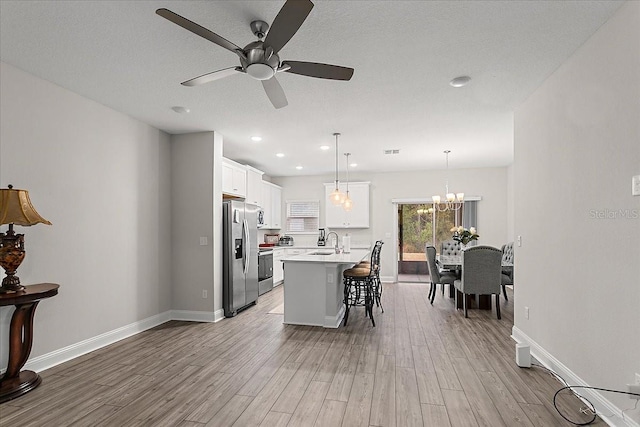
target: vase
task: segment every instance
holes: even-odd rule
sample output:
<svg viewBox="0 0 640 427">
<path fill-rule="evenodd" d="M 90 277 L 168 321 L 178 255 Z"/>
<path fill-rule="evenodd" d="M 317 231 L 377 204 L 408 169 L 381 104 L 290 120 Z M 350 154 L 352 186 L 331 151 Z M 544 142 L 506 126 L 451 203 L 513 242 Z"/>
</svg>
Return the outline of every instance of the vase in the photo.
<svg viewBox="0 0 640 427">
<path fill-rule="evenodd" d="M 460 251 L 462 251 L 466 250 L 469 246 L 469 244 L 465 244 L 461 242 L 460 243 Z"/>
</svg>

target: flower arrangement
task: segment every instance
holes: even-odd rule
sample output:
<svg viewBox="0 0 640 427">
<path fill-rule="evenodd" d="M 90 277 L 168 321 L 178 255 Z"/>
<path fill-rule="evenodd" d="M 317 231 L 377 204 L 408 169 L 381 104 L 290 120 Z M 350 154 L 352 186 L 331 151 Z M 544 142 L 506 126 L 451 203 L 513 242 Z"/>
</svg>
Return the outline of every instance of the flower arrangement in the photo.
<svg viewBox="0 0 640 427">
<path fill-rule="evenodd" d="M 457 227 L 454 227 L 449 231 L 453 232 L 453 240 L 459 242 L 461 245 L 466 246 L 472 241 L 476 240 L 480 237 L 477 233 L 475 227 L 471 227 L 467 229 L 461 226 Z"/>
</svg>

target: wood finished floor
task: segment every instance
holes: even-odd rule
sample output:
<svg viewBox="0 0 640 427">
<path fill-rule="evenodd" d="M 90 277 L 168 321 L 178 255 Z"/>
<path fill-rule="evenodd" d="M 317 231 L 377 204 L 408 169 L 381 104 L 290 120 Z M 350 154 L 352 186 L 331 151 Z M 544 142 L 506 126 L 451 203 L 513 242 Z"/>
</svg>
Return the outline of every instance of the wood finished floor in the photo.
<svg viewBox="0 0 640 427">
<path fill-rule="evenodd" d="M 427 301 L 427 284 L 384 284 L 383 303 L 386 312 L 374 309 L 377 327 L 371 327 L 361 307 L 351 312 L 349 325 L 336 330 L 282 324 L 283 315 L 267 313 L 282 303 L 282 286 L 259 298 L 259 304 L 235 317 L 215 324 L 172 321 L 40 373 L 44 383 L 31 393 L 0 405 L 0 426 L 169 426 L 192 427 L 215 426 L 513 426 L 569 426 L 553 409 L 551 398 L 561 384 L 541 368 L 521 369 L 514 364 L 514 342 L 509 338 L 513 321 L 513 293 L 508 304 L 502 298 L 502 320 L 496 320 L 494 312 L 470 310 L 468 319 L 453 308 L 453 301 L 439 293 L 432 307 Z M 562 407 L 579 422 L 580 402 L 569 394 L 561 399 Z M 599 419 L 594 425 L 606 425 Z"/>
</svg>

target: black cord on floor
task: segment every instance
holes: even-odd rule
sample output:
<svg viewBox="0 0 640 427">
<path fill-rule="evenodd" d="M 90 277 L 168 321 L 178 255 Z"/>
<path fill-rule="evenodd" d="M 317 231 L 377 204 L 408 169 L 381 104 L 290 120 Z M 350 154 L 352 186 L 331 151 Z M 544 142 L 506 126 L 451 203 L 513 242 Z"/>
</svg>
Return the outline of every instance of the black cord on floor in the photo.
<svg viewBox="0 0 640 427">
<path fill-rule="evenodd" d="M 539 364 L 532 363 L 532 366 L 537 366 L 551 373 L 556 378 L 560 380 L 565 386 L 561 388 L 554 394 L 553 401 L 554 406 L 559 415 L 563 417 L 567 421 L 578 426 L 583 426 L 591 424 L 596 420 L 597 412 L 593 404 L 586 398 L 573 390 L 578 388 L 595 390 L 614 393 L 631 395 L 640 398 L 640 394 L 624 391 L 588 386 L 571 386 L 557 373 Z M 593 415 L 592 419 L 583 423 L 575 422 L 565 416 L 558 407 L 556 399 L 559 393 L 566 389 L 570 390 L 574 395 L 584 401 L 588 404 Z M 636 399 L 636 407 L 638 401 Z M 624 416 L 624 410 L 623 412 L 623 418 Z"/>
</svg>

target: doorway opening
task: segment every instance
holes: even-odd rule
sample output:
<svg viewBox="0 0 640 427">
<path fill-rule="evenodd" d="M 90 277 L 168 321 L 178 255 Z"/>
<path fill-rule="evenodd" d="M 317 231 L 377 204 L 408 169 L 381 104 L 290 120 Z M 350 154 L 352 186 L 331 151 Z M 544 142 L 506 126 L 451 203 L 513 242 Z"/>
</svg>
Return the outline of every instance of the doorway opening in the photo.
<svg viewBox="0 0 640 427">
<path fill-rule="evenodd" d="M 433 245 L 439 254 L 442 241 L 451 240 L 451 228 L 462 223 L 462 209 L 455 211 L 448 210 L 443 212 L 433 208 L 433 203 L 399 203 L 397 215 L 398 221 L 397 227 L 398 231 L 398 282 L 429 282 L 425 250 L 427 244 Z"/>
</svg>

